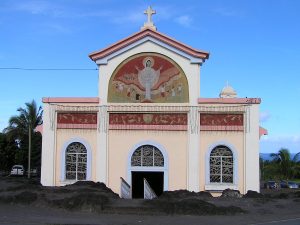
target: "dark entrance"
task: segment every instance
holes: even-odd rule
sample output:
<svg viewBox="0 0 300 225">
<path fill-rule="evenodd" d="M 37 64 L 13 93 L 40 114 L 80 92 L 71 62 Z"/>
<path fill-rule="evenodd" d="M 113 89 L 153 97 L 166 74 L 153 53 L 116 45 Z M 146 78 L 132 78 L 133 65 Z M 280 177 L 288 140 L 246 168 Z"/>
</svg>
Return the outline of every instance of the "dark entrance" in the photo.
<svg viewBox="0 0 300 225">
<path fill-rule="evenodd" d="M 143 179 L 145 178 L 151 187 L 154 192 L 155 192 L 157 196 L 161 195 L 163 191 L 163 187 L 164 173 L 162 172 L 141 172 L 133 171 L 132 174 L 132 198 L 143 198 L 144 196 L 144 181 Z"/>
</svg>

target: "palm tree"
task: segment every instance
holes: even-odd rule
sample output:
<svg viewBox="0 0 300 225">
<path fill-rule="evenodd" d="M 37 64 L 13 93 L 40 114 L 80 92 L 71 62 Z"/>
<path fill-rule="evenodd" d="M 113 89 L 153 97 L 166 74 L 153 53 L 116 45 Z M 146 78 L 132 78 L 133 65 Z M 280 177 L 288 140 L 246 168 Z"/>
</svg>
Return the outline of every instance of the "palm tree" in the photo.
<svg viewBox="0 0 300 225">
<path fill-rule="evenodd" d="M 30 169 L 31 153 L 31 149 L 32 135 L 35 131 L 35 129 L 37 126 L 42 124 L 42 114 L 43 112 L 41 107 L 38 108 L 35 101 L 33 100 L 29 103 L 25 103 L 26 107 L 27 108 L 19 108 L 16 110 L 20 113 L 19 114 L 18 116 L 12 116 L 9 120 L 9 126 L 3 130 L 8 134 L 8 135 L 12 137 L 16 140 L 20 140 L 24 139 L 24 137 L 28 136 L 28 178 L 30 178 Z"/>
<path fill-rule="evenodd" d="M 278 166 L 279 173 L 287 180 L 293 176 L 295 172 L 295 169 L 298 167 L 297 162 L 299 161 L 300 153 L 300 152 L 298 153 L 292 158 L 290 153 L 288 149 L 282 148 L 277 152 L 279 153 L 272 153 L 271 156 L 273 159 L 273 160 Z"/>
</svg>

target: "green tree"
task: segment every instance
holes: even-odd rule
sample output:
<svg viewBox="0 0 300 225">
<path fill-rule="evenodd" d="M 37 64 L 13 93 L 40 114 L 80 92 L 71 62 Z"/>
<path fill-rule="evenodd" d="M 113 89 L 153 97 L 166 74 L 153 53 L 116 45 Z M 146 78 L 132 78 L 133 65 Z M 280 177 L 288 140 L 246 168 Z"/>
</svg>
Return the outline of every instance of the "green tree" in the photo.
<svg viewBox="0 0 300 225">
<path fill-rule="evenodd" d="M 0 170 L 3 171 L 9 171 L 15 163 L 15 156 L 18 149 L 17 143 L 12 139 L 8 138 L 8 136 L 4 133 L 0 133 Z"/>
<path fill-rule="evenodd" d="M 262 165 L 263 165 L 262 170 L 263 175 L 262 179 L 265 180 L 277 180 L 281 179 L 280 174 L 278 171 L 278 167 L 277 163 L 273 161 L 265 160 Z"/>
<path fill-rule="evenodd" d="M 271 156 L 273 158 L 273 162 L 277 165 L 278 172 L 281 176 L 284 179 L 288 180 L 291 178 L 293 178 L 299 168 L 299 164 L 298 164 L 300 153 L 300 152 L 296 154 L 292 159 L 292 157 L 288 149 L 283 148 L 279 150 L 278 153 L 272 153 Z"/>
<path fill-rule="evenodd" d="M 8 136 L 12 138 L 17 142 L 20 149 L 16 156 L 17 161 L 21 161 L 22 164 L 26 165 L 26 157 L 28 162 L 27 165 L 27 171 L 30 171 L 31 166 L 31 153 L 39 151 L 40 155 L 40 150 L 36 149 L 35 142 L 41 143 L 37 140 L 34 140 L 42 137 L 36 133 L 35 129 L 37 126 L 42 124 L 42 112 L 43 114 L 42 108 L 37 106 L 34 100 L 31 101 L 33 102 L 25 103 L 26 108 L 18 108 L 19 115 L 13 116 L 9 119 L 9 126 L 4 129 Z M 28 174 L 28 178 L 30 178 L 30 172 Z M 35 147 L 32 152 L 32 146 Z M 27 157 L 25 156 L 27 151 Z"/>
</svg>

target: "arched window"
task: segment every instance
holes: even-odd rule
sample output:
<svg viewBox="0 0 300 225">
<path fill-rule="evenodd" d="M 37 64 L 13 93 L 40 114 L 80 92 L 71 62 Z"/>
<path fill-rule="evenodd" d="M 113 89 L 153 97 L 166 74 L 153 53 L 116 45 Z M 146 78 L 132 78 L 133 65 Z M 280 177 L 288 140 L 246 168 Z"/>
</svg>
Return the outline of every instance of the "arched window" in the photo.
<svg viewBox="0 0 300 225">
<path fill-rule="evenodd" d="M 69 144 L 66 150 L 66 154 L 65 156 L 66 164 L 65 162 L 66 168 L 66 179 L 69 180 L 86 180 L 87 174 L 87 151 L 86 147 L 82 144 L 78 142 L 74 142 L 70 144 Z"/>
<path fill-rule="evenodd" d="M 159 149 L 154 146 L 150 145 L 143 145 L 134 151 L 131 158 L 131 166 L 153 167 L 163 167 L 164 165 L 164 159 L 163 155 Z"/>
<path fill-rule="evenodd" d="M 216 147 L 211 151 L 210 156 L 210 182 L 213 183 L 233 183 L 233 156 L 232 152 L 228 147 L 220 145 Z"/>
</svg>

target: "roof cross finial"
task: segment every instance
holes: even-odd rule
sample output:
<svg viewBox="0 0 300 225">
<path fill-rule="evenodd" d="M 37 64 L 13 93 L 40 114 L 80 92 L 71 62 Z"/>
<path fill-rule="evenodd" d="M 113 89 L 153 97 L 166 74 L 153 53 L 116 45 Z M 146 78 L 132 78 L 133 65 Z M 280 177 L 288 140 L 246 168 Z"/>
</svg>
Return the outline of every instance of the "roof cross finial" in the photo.
<svg viewBox="0 0 300 225">
<path fill-rule="evenodd" d="M 152 18 L 152 14 L 156 14 L 156 11 L 151 8 L 151 6 L 148 6 L 147 10 L 144 11 L 144 14 L 147 14 L 147 19 L 148 17 L 147 23 L 153 23 Z"/>
<path fill-rule="evenodd" d="M 142 30 L 145 29 L 149 28 L 156 31 L 156 28 L 152 20 L 152 15 L 157 13 L 156 12 L 156 11 L 151 8 L 151 6 L 148 6 L 147 10 L 143 11 L 145 12 L 143 13 L 147 15 L 147 22 L 145 22 L 143 27 L 141 28 Z"/>
</svg>

